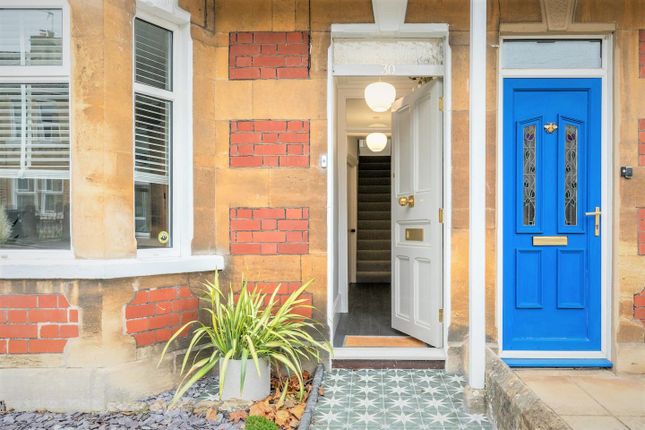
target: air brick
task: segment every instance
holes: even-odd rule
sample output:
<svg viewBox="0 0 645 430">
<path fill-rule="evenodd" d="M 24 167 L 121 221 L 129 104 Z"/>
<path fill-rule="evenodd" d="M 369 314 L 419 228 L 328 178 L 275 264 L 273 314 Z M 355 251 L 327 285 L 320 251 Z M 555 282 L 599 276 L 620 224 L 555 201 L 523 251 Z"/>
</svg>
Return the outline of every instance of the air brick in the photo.
<svg viewBox="0 0 645 430">
<path fill-rule="evenodd" d="M 231 208 L 230 213 L 230 254 L 235 255 L 276 255 L 281 254 L 300 255 L 309 253 L 309 213 L 308 208 Z M 240 227 L 245 225 L 252 227 L 246 230 Z M 241 215 L 245 217 L 249 216 L 252 218 L 237 218 Z"/>
</svg>

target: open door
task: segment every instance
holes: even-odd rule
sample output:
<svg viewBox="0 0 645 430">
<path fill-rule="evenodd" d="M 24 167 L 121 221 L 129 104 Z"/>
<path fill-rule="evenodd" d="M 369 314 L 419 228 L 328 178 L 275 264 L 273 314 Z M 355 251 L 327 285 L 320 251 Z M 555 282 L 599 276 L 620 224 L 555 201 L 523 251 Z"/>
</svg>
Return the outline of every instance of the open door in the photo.
<svg viewBox="0 0 645 430">
<path fill-rule="evenodd" d="M 443 87 L 441 80 L 436 79 L 425 84 L 398 102 L 392 115 L 393 144 L 392 241 L 392 327 L 436 347 L 443 347 L 442 246 L 443 236 L 442 213 L 443 178 L 442 163 L 442 114 L 440 106 Z"/>
</svg>

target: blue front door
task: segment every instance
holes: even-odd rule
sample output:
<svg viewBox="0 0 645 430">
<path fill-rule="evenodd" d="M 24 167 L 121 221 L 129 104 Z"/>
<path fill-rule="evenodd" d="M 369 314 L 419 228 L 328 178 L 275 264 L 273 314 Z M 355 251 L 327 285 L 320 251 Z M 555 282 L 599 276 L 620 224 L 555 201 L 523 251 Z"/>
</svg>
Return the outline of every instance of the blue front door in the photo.
<svg viewBox="0 0 645 430">
<path fill-rule="evenodd" d="M 504 227 L 503 250 L 503 351 L 599 351 L 601 347 L 601 232 L 596 226 L 596 216 L 586 214 L 601 207 L 601 79 L 540 79 L 504 79 L 504 190 L 503 211 Z"/>
</svg>

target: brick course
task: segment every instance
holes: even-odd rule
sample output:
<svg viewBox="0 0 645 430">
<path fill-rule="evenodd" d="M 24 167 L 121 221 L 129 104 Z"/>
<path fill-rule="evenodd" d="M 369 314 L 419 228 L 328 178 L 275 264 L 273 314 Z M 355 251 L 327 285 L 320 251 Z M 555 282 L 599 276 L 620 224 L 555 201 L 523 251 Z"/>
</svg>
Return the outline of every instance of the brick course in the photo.
<svg viewBox="0 0 645 430">
<path fill-rule="evenodd" d="M 645 208 L 639 208 L 637 212 L 638 216 L 637 220 L 638 238 L 637 237 L 638 253 L 640 255 L 645 255 Z"/>
<path fill-rule="evenodd" d="M 310 122 L 306 120 L 245 120 L 241 121 L 230 121 L 229 145 L 230 149 L 229 166 L 234 167 L 309 167 L 310 163 L 309 151 L 310 145 Z"/>
<path fill-rule="evenodd" d="M 179 287 L 168 287 L 138 291 L 132 301 L 125 306 L 125 332 L 134 336 L 137 347 L 141 347 L 167 341 L 181 326 L 190 321 L 198 318 L 198 300 L 192 293 L 188 287 L 183 286 Z M 181 334 L 186 337 L 188 331 Z"/>
<path fill-rule="evenodd" d="M 639 155 L 638 162 L 640 166 L 645 166 L 645 119 L 640 119 L 638 122 L 638 143 L 639 141 L 638 147 Z M 644 41 L 640 43 L 645 43 Z"/>
<path fill-rule="evenodd" d="M 233 32 L 229 34 L 229 80 L 274 79 L 307 79 L 309 75 L 310 60 L 309 49 L 310 36 L 308 32 L 296 31 L 292 32 Z"/>
<path fill-rule="evenodd" d="M 0 295 L 0 354 L 23 354 L 62 353 L 69 339 L 79 337 L 78 310 L 72 307 L 63 294 L 14 294 L 10 295 Z"/>
<path fill-rule="evenodd" d="M 307 254 L 309 250 L 309 208 L 230 208 L 230 253 L 234 255 L 271 255 L 292 254 L 296 255 Z"/>
<path fill-rule="evenodd" d="M 645 325 L 645 288 L 638 293 L 634 295 L 634 318 L 641 321 Z"/>
</svg>

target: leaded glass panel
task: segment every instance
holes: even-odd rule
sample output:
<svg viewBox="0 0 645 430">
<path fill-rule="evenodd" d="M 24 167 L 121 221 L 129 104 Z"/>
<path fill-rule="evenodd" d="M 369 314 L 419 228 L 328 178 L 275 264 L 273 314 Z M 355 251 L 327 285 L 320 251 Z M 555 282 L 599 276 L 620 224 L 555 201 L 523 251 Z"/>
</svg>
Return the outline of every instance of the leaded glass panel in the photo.
<svg viewBox="0 0 645 430">
<path fill-rule="evenodd" d="M 523 132 L 523 224 L 526 226 L 535 226 L 536 222 L 536 125 L 529 125 L 524 127 Z"/>
<path fill-rule="evenodd" d="M 564 206 L 565 210 L 565 225 L 572 226 L 577 225 L 578 181 L 578 128 L 573 125 L 566 125 L 565 130 L 565 155 L 564 159 L 565 167 L 565 191 L 564 196 L 565 202 Z"/>
</svg>

